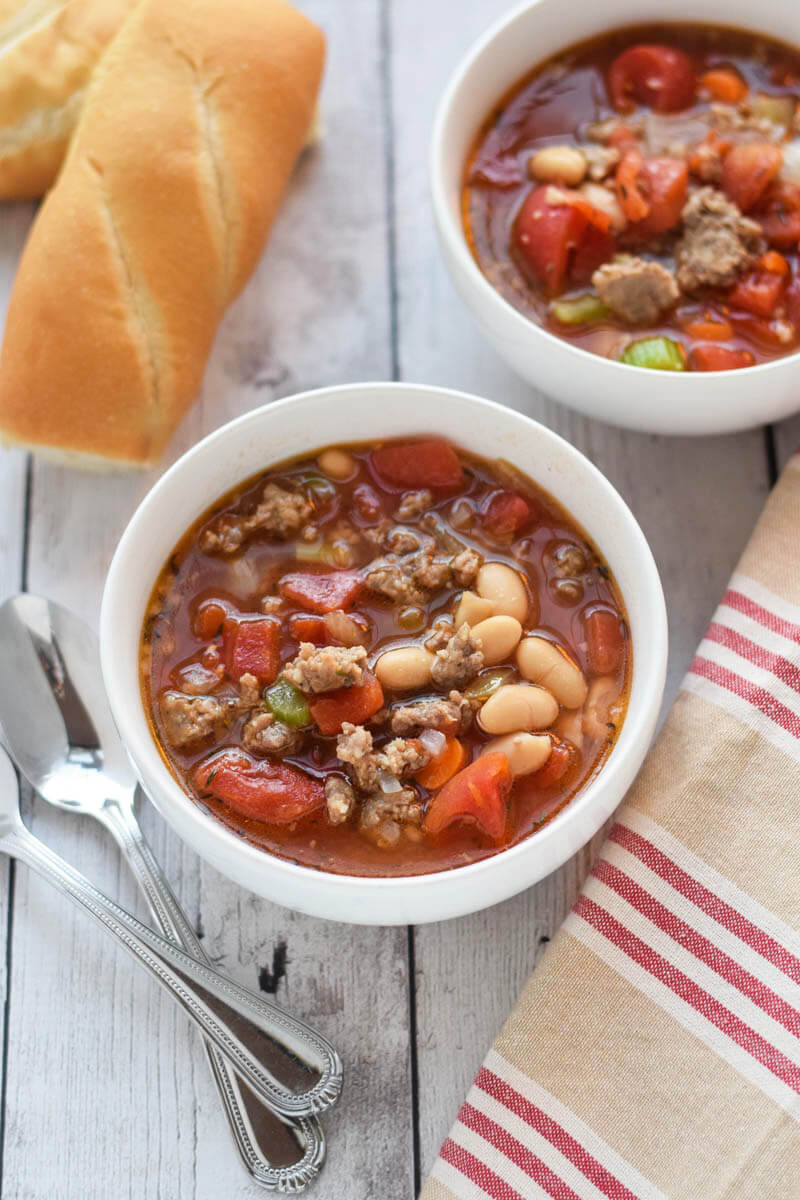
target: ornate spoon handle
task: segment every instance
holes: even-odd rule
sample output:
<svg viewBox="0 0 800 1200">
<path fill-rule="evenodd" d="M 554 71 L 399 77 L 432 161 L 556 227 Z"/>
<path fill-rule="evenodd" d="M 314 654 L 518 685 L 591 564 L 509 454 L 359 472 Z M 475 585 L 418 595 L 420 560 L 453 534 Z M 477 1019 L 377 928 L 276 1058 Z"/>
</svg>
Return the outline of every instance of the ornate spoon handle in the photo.
<svg viewBox="0 0 800 1200">
<path fill-rule="evenodd" d="M 194 958 L 147 927 L 109 899 L 22 826 L 18 826 L 1 838 L 0 848 L 27 863 L 43 875 L 106 928 L 163 985 L 264 1102 L 283 1115 L 292 1118 L 320 1112 L 335 1102 L 342 1087 L 342 1066 L 336 1051 L 322 1036 L 276 1006 L 271 1005 Z M 320 1077 L 307 1091 L 291 1092 L 253 1055 L 236 1031 L 245 1028 L 242 1019 L 264 1032 L 266 1046 L 273 1039 Z M 191 988 L 188 977 L 201 991 Z"/>
<path fill-rule="evenodd" d="M 296 1193 L 304 1189 L 318 1174 L 325 1159 L 325 1142 L 323 1132 L 316 1117 L 299 1118 L 291 1122 L 273 1113 L 269 1105 L 261 1104 L 252 1093 L 245 1093 L 229 1063 L 208 1040 L 204 1038 L 204 1047 L 231 1131 L 242 1161 L 252 1177 L 266 1189 Z M 113 836 L 148 902 L 151 911 L 165 937 L 179 944 L 201 962 L 208 962 L 207 956 L 178 902 L 137 821 L 132 801 L 107 800 L 97 817 Z M 295 1156 L 286 1166 L 274 1165 L 269 1156 L 282 1158 L 287 1152 Z"/>
</svg>

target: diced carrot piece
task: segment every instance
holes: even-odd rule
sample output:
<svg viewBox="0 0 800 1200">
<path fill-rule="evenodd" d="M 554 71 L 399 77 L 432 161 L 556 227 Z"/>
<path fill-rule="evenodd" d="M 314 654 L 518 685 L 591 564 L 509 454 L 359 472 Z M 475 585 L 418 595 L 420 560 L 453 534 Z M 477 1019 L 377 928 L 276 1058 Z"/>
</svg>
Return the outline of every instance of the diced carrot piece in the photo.
<svg viewBox="0 0 800 1200">
<path fill-rule="evenodd" d="M 767 250 L 759 259 L 757 265 L 764 271 L 786 277 L 790 274 L 790 267 L 785 257 L 781 254 L 774 250 Z"/>
<path fill-rule="evenodd" d="M 587 616 L 585 624 L 587 640 L 587 659 L 590 673 L 597 675 L 604 675 L 614 673 L 621 664 L 624 639 L 620 620 L 617 614 L 605 609 L 595 609 Z"/>
<path fill-rule="evenodd" d="M 783 159 L 782 151 L 772 143 L 762 142 L 752 142 L 735 145 L 725 157 L 722 167 L 721 185 L 724 192 L 744 212 L 754 207 L 762 197 L 780 169 Z"/>
<path fill-rule="evenodd" d="M 330 736 L 340 733 L 343 723 L 361 724 L 379 711 L 384 701 L 383 691 L 380 683 L 374 675 L 367 674 L 363 684 L 355 687 L 339 689 L 333 692 L 323 694 L 309 702 L 309 708 L 313 719 L 324 736 Z"/>
<path fill-rule="evenodd" d="M 748 94 L 748 87 L 743 78 L 735 71 L 725 68 L 717 68 L 708 71 L 701 75 L 699 81 L 701 87 L 715 100 L 728 104 L 737 104 Z"/>
<path fill-rule="evenodd" d="M 462 467 L 455 449 L 447 442 L 441 439 L 428 439 L 399 445 L 387 445 L 373 451 L 371 455 L 372 467 L 381 480 L 396 488 L 417 488 L 450 489 L 461 486 L 464 479 Z"/>
<path fill-rule="evenodd" d="M 223 623 L 228 615 L 229 609 L 220 601 L 210 600 L 202 603 L 197 609 L 192 619 L 192 630 L 196 637 L 205 640 L 209 640 L 216 637 L 221 631 Z"/>
<path fill-rule="evenodd" d="M 456 821 L 465 820 L 474 821 L 493 841 L 500 841 L 504 835 L 507 817 L 508 801 L 513 781 L 507 756 L 500 752 L 491 752 L 483 755 L 452 777 L 432 799 L 424 820 L 424 829 L 435 836 Z"/>
<path fill-rule="evenodd" d="M 491 497 L 483 519 L 484 526 L 489 533 L 501 540 L 512 540 L 531 520 L 534 514 L 533 504 L 520 495 L 512 491 L 505 490 L 496 493 Z"/>
<path fill-rule="evenodd" d="M 254 675 L 262 686 L 274 682 L 280 666 L 280 626 L 274 619 L 267 617 L 244 619 L 229 617 L 224 621 L 222 650 L 226 671 L 230 678 L 237 681 L 246 673 Z"/>
<path fill-rule="evenodd" d="M 292 638 L 299 642 L 310 642 L 316 645 L 328 645 L 332 640 L 327 627 L 322 616 L 303 614 L 293 614 L 289 619 L 289 630 Z"/>
<path fill-rule="evenodd" d="M 464 745 L 456 738 L 448 738 L 446 743 L 441 753 L 416 774 L 415 778 L 422 786 L 431 791 L 441 788 L 444 784 L 462 768 L 466 759 L 466 751 Z"/>
<path fill-rule="evenodd" d="M 278 590 L 283 597 L 317 614 L 323 614 L 341 609 L 351 608 L 356 602 L 363 588 L 363 581 L 357 572 L 343 570 L 331 572 L 298 571 L 285 575 L 279 580 Z"/>
<path fill-rule="evenodd" d="M 781 275 L 764 271 L 753 271 L 740 279 L 728 293 L 728 301 L 732 308 L 742 309 L 763 317 L 772 317 L 782 297 L 785 287 L 785 278 Z"/>
<path fill-rule="evenodd" d="M 215 797 L 241 816 L 269 823 L 289 823 L 321 807 L 325 802 L 324 788 L 320 782 L 289 764 L 273 762 L 267 759 L 254 759 L 242 750 L 230 748 L 221 751 L 207 759 L 196 767 L 193 774 L 194 785 L 200 794 Z"/>
<path fill-rule="evenodd" d="M 531 776 L 531 782 L 536 788 L 543 789 L 550 787 L 561 781 L 576 760 L 576 750 L 567 742 L 554 742 L 550 755 L 543 766 Z"/>
<path fill-rule="evenodd" d="M 641 221 L 649 214 L 650 206 L 640 185 L 640 174 L 644 160 L 638 148 L 627 151 L 619 164 L 616 175 L 616 190 L 619 201 L 625 215 L 631 223 Z"/>
<path fill-rule="evenodd" d="M 689 355 L 689 366 L 691 370 L 703 371 L 726 370 L 737 369 L 754 365 L 755 361 L 754 355 L 749 350 L 729 348 L 717 345 L 704 345 L 700 344 L 692 348 Z"/>
<path fill-rule="evenodd" d="M 733 336 L 733 329 L 729 321 L 723 319 L 715 320 L 708 317 L 704 319 L 693 320 L 683 326 L 685 331 L 692 339 L 706 341 L 726 341 Z"/>
</svg>

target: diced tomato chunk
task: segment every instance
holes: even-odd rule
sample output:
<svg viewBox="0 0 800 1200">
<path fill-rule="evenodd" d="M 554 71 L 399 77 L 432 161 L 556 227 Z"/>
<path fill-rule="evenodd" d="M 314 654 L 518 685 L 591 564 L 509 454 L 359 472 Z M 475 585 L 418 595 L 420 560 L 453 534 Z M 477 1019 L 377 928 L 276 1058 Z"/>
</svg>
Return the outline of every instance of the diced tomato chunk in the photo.
<svg viewBox="0 0 800 1200">
<path fill-rule="evenodd" d="M 323 614 L 342 609 L 353 608 L 363 588 L 363 581 L 357 572 L 343 570 L 331 572 L 300 571 L 287 574 L 279 580 L 278 590 L 284 598 L 302 606 L 317 614 Z"/>
<path fill-rule="evenodd" d="M 605 609 L 595 609 L 587 616 L 585 624 L 587 640 L 587 655 L 589 671 L 593 674 L 604 675 L 614 673 L 621 664 L 624 639 L 620 620 L 617 614 Z"/>
<path fill-rule="evenodd" d="M 531 776 L 531 782 L 536 788 L 543 789 L 550 787 L 562 780 L 576 760 L 576 750 L 567 742 L 554 742 L 550 755 L 543 766 Z"/>
<path fill-rule="evenodd" d="M 292 637 L 298 642 L 310 642 L 316 645 L 327 645 L 332 641 L 327 626 L 321 616 L 304 614 L 293 614 L 289 619 L 289 630 Z"/>
<path fill-rule="evenodd" d="M 432 799 L 424 820 L 424 829 L 434 835 L 440 833 L 452 823 L 462 820 L 472 820 L 493 840 L 500 841 L 504 835 L 507 817 L 508 801 L 513 781 L 507 756 L 499 752 L 491 752 L 481 756 L 450 779 Z"/>
<path fill-rule="evenodd" d="M 449 443 L 440 439 L 427 439 L 400 445 L 390 445 L 374 450 L 371 455 L 373 469 L 382 481 L 396 488 L 417 488 L 450 489 L 462 486 L 464 475 L 457 453 Z"/>
<path fill-rule="evenodd" d="M 196 637 L 205 640 L 213 639 L 221 633 L 222 626 L 229 612 L 229 607 L 221 601 L 211 600 L 206 600 L 196 610 L 192 619 L 192 630 Z"/>
<path fill-rule="evenodd" d="M 689 354 L 689 366 L 691 370 L 703 371 L 726 370 L 737 369 L 753 365 L 755 361 L 754 355 L 748 350 L 725 347 L 717 345 L 700 344 L 692 348 Z"/>
<path fill-rule="evenodd" d="M 532 519 L 534 515 L 533 504 L 517 493 L 505 490 L 496 493 L 491 497 L 483 519 L 483 523 L 488 532 L 496 538 L 510 541 L 520 533 Z"/>
<path fill-rule="evenodd" d="M 616 178 L 617 193 L 622 208 L 635 230 L 642 233 L 663 233 L 675 226 L 679 220 L 686 201 L 688 185 L 688 166 L 685 161 L 664 156 L 644 158 L 637 149 L 628 151 L 619 166 Z"/>
<path fill-rule="evenodd" d="M 367 674 L 363 684 L 355 687 L 339 689 L 333 692 L 322 694 L 309 703 L 310 712 L 321 733 L 327 737 L 340 732 L 343 723 L 361 724 L 375 714 L 383 706 L 384 698 L 382 686 L 375 676 Z"/>
<path fill-rule="evenodd" d="M 612 103 L 619 111 L 628 112 L 634 108 L 634 102 L 648 105 L 658 112 L 673 112 L 688 107 L 694 100 L 696 87 L 695 69 L 689 56 L 682 51 L 666 45 L 640 44 L 628 48 L 614 59 L 609 69 L 608 84 Z"/>
<path fill-rule="evenodd" d="M 769 271 L 755 270 L 742 277 L 728 293 L 728 301 L 731 307 L 746 310 L 764 318 L 773 316 L 782 298 L 786 283 L 785 279 L 782 275 Z"/>
<path fill-rule="evenodd" d="M 274 619 L 267 617 L 248 619 L 229 617 L 224 622 L 222 636 L 222 652 L 226 670 L 230 678 L 237 681 L 246 673 L 254 675 L 262 686 L 274 682 L 280 666 L 280 626 Z"/>
<path fill-rule="evenodd" d="M 230 748 L 221 751 L 202 762 L 194 769 L 193 782 L 200 795 L 213 796 L 241 816 L 269 823 L 287 823 L 298 819 L 321 807 L 325 802 L 324 788 L 321 783 L 293 766 L 264 759 L 255 759 L 241 750 Z"/>
<path fill-rule="evenodd" d="M 533 189 L 526 198 L 514 223 L 513 244 L 534 277 L 554 296 L 563 290 L 571 255 L 580 244 L 588 226 L 586 214 L 573 205 L 551 205 L 546 199 L 549 188 L 545 185 Z"/>
<path fill-rule="evenodd" d="M 647 233 L 661 233 L 670 230 L 678 223 L 687 198 L 688 182 L 688 163 L 668 156 L 645 158 L 639 180 L 643 183 L 649 211 L 645 218 L 638 223 L 636 230 Z"/>
<path fill-rule="evenodd" d="M 772 143 L 753 142 L 735 145 L 724 158 L 722 166 L 721 186 L 728 197 L 744 212 L 754 207 L 764 195 L 768 186 L 777 174 L 782 164 L 783 157 L 780 149 Z"/>
<path fill-rule="evenodd" d="M 616 241 L 613 234 L 590 225 L 573 253 L 569 270 L 570 280 L 577 284 L 588 284 L 594 271 L 612 259 L 616 251 Z"/>
<path fill-rule="evenodd" d="M 416 781 L 431 792 L 440 788 L 462 768 L 466 759 L 466 750 L 464 744 L 456 738 L 448 738 L 441 753 L 415 774 Z"/>
<path fill-rule="evenodd" d="M 759 223 L 766 238 L 771 245 L 780 249 L 796 249 L 800 240 L 800 187 L 783 181 L 775 181 L 767 190 L 757 212 L 752 214 Z"/>
</svg>

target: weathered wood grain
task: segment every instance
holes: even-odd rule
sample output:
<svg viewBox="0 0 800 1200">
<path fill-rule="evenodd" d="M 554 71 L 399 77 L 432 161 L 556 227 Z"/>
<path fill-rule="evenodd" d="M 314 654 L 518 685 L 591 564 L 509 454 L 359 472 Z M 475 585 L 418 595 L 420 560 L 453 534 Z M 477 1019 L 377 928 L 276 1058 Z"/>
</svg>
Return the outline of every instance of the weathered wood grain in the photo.
<svg viewBox="0 0 800 1200">
<path fill-rule="evenodd" d="M 394 218 L 397 250 L 398 352 L 402 378 L 455 386 L 505 403 L 545 422 L 583 450 L 617 486 L 643 525 L 661 571 L 670 617 L 671 651 L 666 703 L 670 702 L 762 504 L 768 483 L 762 431 L 715 439 L 664 439 L 625 432 L 585 419 L 550 402 L 512 374 L 479 335 L 448 281 L 436 245 L 427 194 L 426 155 L 435 106 L 451 71 L 471 41 L 508 8 L 504 0 L 464 0 L 454 21 L 452 9 L 418 0 L 394 0 L 391 27 L 395 165 Z M 422 1165 L 428 1169 L 485 1049 L 507 1013 L 534 960 L 541 937 L 550 935 L 570 906 L 587 863 L 587 851 L 529 893 L 473 918 L 418 929 L 415 939 Z"/>
<path fill-rule="evenodd" d="M 46 887 L 20 868 L 17 888 L 7 1105 L 6 1170 L 15 1198 L 212 1200 L 256 1196 L 236 1159 L 196 1037 L 173 1005 Z M 303 6 L 329 34 L 330 56 L 323 100 L 324 141 L 302 159 L 264 261 L 220 329 L 201 400 L 174 439 L 173 454 L 226 419 L 282 394 L 347 379 L 385 377 L 391 370 L 380 14 L 374 0 L 311 0 Z M 408 1043 L 407 941 L 405 931 L 354 930 L 307 919 L 259 901 L 199 862 L 147 807 L 142 822 L 213 958 L 242 983 L 265 987 L 336 1040 L 348 1068 L 342 1108 L 327 1122 L 331 1141 L 328 1166 L 314 1193 L 322 1200 L 408 1200 L 412 1191 L 412 1141 Z M 29 586 L 60 599 L 96 621 L 103 580 L 116 539 L 150 476 L 86 476 L 37 461 L 33 477 Z M 125 903 L 136 899 L 116 853 L 98 829 L 37 804 L 33 814 L 34 830 Z"/>
</svg>

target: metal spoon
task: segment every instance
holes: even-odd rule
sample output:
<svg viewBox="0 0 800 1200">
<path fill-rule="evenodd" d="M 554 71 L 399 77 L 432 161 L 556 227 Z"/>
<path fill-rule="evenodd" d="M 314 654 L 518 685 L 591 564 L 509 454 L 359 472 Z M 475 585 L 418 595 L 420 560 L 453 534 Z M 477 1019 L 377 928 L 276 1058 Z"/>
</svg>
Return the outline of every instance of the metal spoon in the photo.
<svg viewBox="0 0 800 1200">
<path fill-rule="evenodd" d="M 31 595 L 21 595 L 0 606 L 0 659 L 5 687 L 0 688 L 0 720 L 18 765 L 45 799 L 60 807 L 94 816 L 112 832 L 128 860 L 160 926 L 168 936 L 202 961 L 203 951 L 143 837 L 133 812 L 134 777 L 111 718 L 103 685 L 95 635 L 83 622 L 62 607 Z M 300 1191 L 318 1172 L 324 1158 L 324 1140 L 318 1123 L 312 1118 L 281 1123 L 245 1088 L 241 1088 L 225 1059 L 209 1046 L 209 1059 L 240 1154 L 248 1170 L 263 1186 L 283 1191 Z M 295 1087 L 308 1084 L 308 1070 L 296 1057 L 295 1029 L 286 1055 L 286 1017 L 281 1010 L 270 1006 L 280 1017 L 280 1028 L 272 1030 L 275 1052 L 270 1059 L 270 1071 Z M 341 1066 L 328 1047 L 327 1073 L 335 1093 L 341 1081 Z M 312 1033 L 312 1047 L 303 1057 L 319 1065 L 320 1037 Z M 320 1107 L 331 1099 L 318 1084 Z M 238 1038 L 250 1044 L 246 1029 L 238 1027 Z"/>
</svg>

